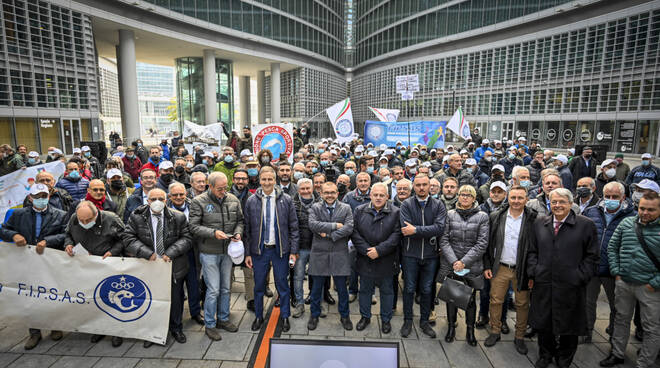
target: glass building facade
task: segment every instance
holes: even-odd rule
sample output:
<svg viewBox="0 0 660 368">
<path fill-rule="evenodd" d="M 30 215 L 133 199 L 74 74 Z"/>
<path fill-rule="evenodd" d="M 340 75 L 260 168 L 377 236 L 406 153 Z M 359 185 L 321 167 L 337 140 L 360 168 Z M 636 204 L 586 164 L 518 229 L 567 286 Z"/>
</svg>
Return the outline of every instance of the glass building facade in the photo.
<svg viewBox="0 0 660 368">
<path fill-rule="evenodd" d="M 165 66 L 142 63 L 137 63 L 137 71 L 138 105 L 142 134 L 153 133 L 157 135 L 167 136 L 171 132 L 178 129 L 178 119 L 174 121 L 170 121 L 168 108 L 171 104 L 176 106 L 175 68 L 169 66 Z"/>
</svg>

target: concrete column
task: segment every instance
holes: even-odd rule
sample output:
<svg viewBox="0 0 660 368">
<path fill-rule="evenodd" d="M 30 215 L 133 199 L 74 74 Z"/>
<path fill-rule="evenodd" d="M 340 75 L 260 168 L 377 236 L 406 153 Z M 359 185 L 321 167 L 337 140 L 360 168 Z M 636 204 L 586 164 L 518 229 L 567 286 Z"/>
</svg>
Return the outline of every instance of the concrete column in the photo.
<svg viewBox="0 0 660 368">
<path fill-rule="evenodd" d="M 258 110 L 257 124 L 263 124 L 265 121 L 266 104 L 265 93 L 265 71 L 258 71 L 257 74 L 257 112 Z"/>
<path fill-rule="evenodd" d="M 271 63 L 271 123 L 281 123 L 280 110 L 280 63 Z"/>
<path fill-rule="evenodd" d="M 205 49 L 203 57 L 204 101 L 205 121 L 206 125 L 213 124 L 218 122 L 217 99 L 217 84 L 215 60 L 215 55 L 214 50 Z"/>
<path fill-rule="evenodd" d="M 120 105 L 122 121 L 122 133 L 124 140 L 124 146 L 128 145 L 133 141 L 140 138 L 142 131 L 139 116 L 137 89 L 137 81 L 136 60 L 134 32 L 130 30 L 119 30 L 119 44 L 116 49 L 117 55 L 117 63 L 120 91 Z"/>
<path fill-rule="evenodd" d="M 241 118 L 241 128 L 246 125 L 249 126 L 251 125 L 250 107 L 251 106 L 250 99 L 250 76 L 240 76 L 239 80 L 240 102 L 239 111 Z"/>
</svg>

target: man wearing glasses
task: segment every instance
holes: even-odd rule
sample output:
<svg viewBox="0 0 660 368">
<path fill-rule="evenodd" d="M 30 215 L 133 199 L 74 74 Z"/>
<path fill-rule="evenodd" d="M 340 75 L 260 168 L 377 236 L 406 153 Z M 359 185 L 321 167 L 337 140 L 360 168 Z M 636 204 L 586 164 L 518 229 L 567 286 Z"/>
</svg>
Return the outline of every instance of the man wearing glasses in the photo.
<svg viewBox="0 0 660 368">
<path fill-rule="evenodd" d="M 189 218 L 191 235 L 196 239 L 199 247 L 203 278 L 207 286 L 207 291 L 204 304 L 205 333 L 211 339 L 215 341 L 221 340 L 220 328 L 230 332 L 238 332 L 238 327 L 230 322 L 230 298 L 232 261 L 227 251 L 230 240 L 241 240 L 241 235 L 243 231 L 244 221 L 239 199 L 232 194 L 228 193 L 228 183 L 226 175 L 220 172 L 212 172 L 208 178 L 209 188 L 207 192 L 196 197 L 191 201 Z"/>
<path fill-rule="evenodd" d="M 142 205 L 147 204 L 148 194 L 156 185 L 156 181 L 157 175 L 155 170 L 151 169 L 143 169 L 140 174 L 140 188 L 136 189 L 127 201 L 123 219 L 125 224 L 127 222 L 130 215 L 135 209 Z"/>
</svg>

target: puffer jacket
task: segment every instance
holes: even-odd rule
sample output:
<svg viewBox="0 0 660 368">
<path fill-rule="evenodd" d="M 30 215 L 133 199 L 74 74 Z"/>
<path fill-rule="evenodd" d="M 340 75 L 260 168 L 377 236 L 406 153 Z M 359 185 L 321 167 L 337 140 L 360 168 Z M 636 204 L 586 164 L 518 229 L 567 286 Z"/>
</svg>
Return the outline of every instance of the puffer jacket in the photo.
<svg viewBox="0 0 660 368">
<path fill-rule="evenodd" d="M 73 200 L 69 194 L 64 189 L 58 188 L 53 188 L 50 195 L 48 205 L 61 210 L 68 212 L 71 210 L 75 210 L 75 208 L 72 209 L 73 205 L 78 202 Z M 32 201 L 29 193 L 25 198 L 23 203 L 23 207 L 32 207 Z"/>
<path fill-rule="evenodd" d="M 440 268 L 436 280 L 442 280 L 453 272 L 453 264 L 457 261 L 461 260 L 470 271 L 465 277 L 472 287 L 480 288 L 483 283 L 483 256 L 488 248 L 489 226 L 489 215 L 479 210 L 476 201 L 470 210 L 451 210 L 447 212 L 446 223 L 440 242 Z"/>
<path fill-rule="evenodd" d="M 357 188 L 349 192 L 345 195 L 342 201 L 350 206 L 354 213 L 357 207 L 363 204 L 370 203 L 370 190 L 368 190 L 366 194 L 361 194 Z"/>
<path fill-rule="evenodd" d="M 185 277 L 189 269 L 187 253 L 192 247 L 192 238 L 189 232 L 188 222 L 184 213 L 166 207 L 163 211 L 164 220 L 163 223 L 163 231 L 164 235 L 163 240 L 164 252 L 172 261 L 172 273 L 175 280 L 179 280 Z M 151 213 L 149 205 L 142 205 L 130 215 L 124 232 L 122 236 L 122 240 L 127 252 L 138 258 L 149 259 L 155 251 L 155 247 L 153 239 L 154 231 L 151 220 Z"/>
<path fill-rule="evenodd" d="M 305 204 L 302 200 L 299 193 L 296 193 L 293 198 L 293 202 L 296 209 L 298 219 L 299 235 L 299 249 L 310 250 L 313 237 L 313 233 L 309 228 L 309 209 L 316 203 L 321 202 L 320 196 L 315 192 L 313 192 L 313 199 L 311 203 Z"/>
<path fill-rule="evenodd" d="M 628 217 L 635 216 L 636 213 L 630 200 L 626 200 L 622 203 L 622 207 L 615 215 L 608 226 L 606 222 L 604 200 L 602 200 L 596 205 L 588 208 L 581 214 L 593 220 L 597 229 L 598 238 L 600 242 L 600 262 L 598 270 L 598 276 L 610 276 L 610 272 L 608 258 L 608 244 L 615 230 L 621 221 Z"/>
<path fill-rule="evenodd" d="M 398 272 L 399 264 L 399 249 L 402 235 L 400 230 L 399 215 L 399 209 L 393 206 L 388 200 L 384 207 L 376 213 L 371 203 L 359 206 L 354 213 L 354 229 L 351 238 L 357 254 L 356 270 L 360 275 L 374 278 L 391 277 Z M 376 259 L 372 259 L 366 255 L 369 247 L 374 247 L 379 255 Z"/>
<path fill-rule="evenodd" d="M 439 172 L 434 175 L 434 178 L 438 180 L 442 186 L 444 180 L 448 177 L 453 177 L 457 179 L 459 187 L 463 185 L 469 185 L 476 186 L 477 183 L 473 175 L 465 169 L 463 169 L 456 173 L 455 175 L 451 173 L 450 168 Z"/>
<path fill-rule="evenodd" d="M 298 254 L 299 231 L 298 226 L 298 220 L 293 202 L 288 194 L 285 194 L 278 186 L 274 187 L 275 199 L 275 214 L 274 223 L 276 248 L 279 252 L 280 257 L 284 257 L 288 254 Z M 265 216 L 263 210 L 265 206 L 262 205 L 264 197 L 262 188 L 259 188 L 248 200 L 245 209 L 245 229 L 244 234 L 245 256 L 257 255 L 261 255 L 263 251 L 264 238 L 264 234 L 267 230 L 264 221 Z"/>
<path fill-rule="evenodd" d="M 16 209 L 0 229 L 0 236 L 4 241 L 13 242 L 13 236 L 19 234 L 26 239 L 27 244 L 34 245 L 43 240 L 46 240 L 46 247 L 63 250 L 64 234 L 64 230 L 66 226 L 66 212 L 50 206 L 42 213 L 42 220 L 40 233 L 38 237 L 36 235 L 36 212 L 31 205 L 30 207 Z"/>
<path fill-rule="evenodd" d="M 654 181 L 660 185 L 660 168 L 654 165 L 644 166 L 640 165 L 633 168 L 629 173 L 626 179 L 626 184 L 629 185 L 640 182 L 644 179 L 648 179 Z"/>
<path fill-rule="evenodd" d="M 624 281 L 641 284 L 649 284 L 656 290 L 660 290 L 660 272 L 645 252 L 638 240 L 635 230 L 635 225 L 639 220 L 639 215 L 624 218 L 615 230 L 608 244 L 608 256 L 610 272 L 613 276 L 620 276 Z M 642 226 L 642 231 L 646 243 L 653 254 L 660 260 L 660 218 L 653 222 Z"/>
<path fill-rule="evenodd" d="M 85 179 L 86 178 L 73 179 L 67 176 L 58 181 L 55 187 L 63 189 L 67 191 L 74 200 L 80 200 L 84 199 L 87 193 L 87 189 L 89 185 L 89 180 Z"/>
<path fill-rule="evenodd" d="M 535 184 L 539 182 L 541 178 L 541 171 L 544 169 L 538 161 L 533 161 L 528 165 L 524 167 L 528 169 L 530 176 L 530 181 Z"/>
<path fill-rule="evenodd" d="M 198 242 L 200 252 L 214 254 L 226 254 L 230 239 L 216 239 L 215 236 L 215 231 L 220 230 L 230 238 L 237 234 L 243 235 L 244 219 L 240 201 L 232 194 L 226 192 L 225 196 L 219 199 L 209 191 L 196 197 L 191 202 L 189 212 L 190 231 L 192 235 Z"/>
<path fill-rule="evenodd" d="M 426 204 L 422 210 L 418 197 L 414 195 L 402 203 L 400 210 L 400 223 L 401 227 L 405 227 L 407 222 L 417 227 L 415 233 L 410 236 L 404 236 L 402 242 L 402 255 L 419 259 L 437 258 L 440 239 L 444 233 L 447 211 L 444 204 L 439 200 L 428 196 L 426 200 Z"/>
<path fill-rule="evenodd" d="M 74 246 L 79 243 L 92 255 L 103 256 L 107 251 L 111 252 L 112 256 L 121 256 L 124 248 L 120 235 L 124 232 L 124 226 L 120 218 L 115 214 L 111 212 L 99 211 L 95 224 L 91 229 L 86 230 L 81 227 L 75 213 L 69 221 L 66 230 L 66 237 L 64 242 L 64 246 L 70 245 Z"/>
</svg>

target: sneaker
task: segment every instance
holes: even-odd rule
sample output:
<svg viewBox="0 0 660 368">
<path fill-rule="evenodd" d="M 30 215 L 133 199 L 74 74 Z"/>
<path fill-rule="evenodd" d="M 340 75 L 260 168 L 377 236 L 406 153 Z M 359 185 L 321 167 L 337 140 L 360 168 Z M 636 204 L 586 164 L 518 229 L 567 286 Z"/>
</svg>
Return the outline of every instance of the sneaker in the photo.
<svg viewBox="0 0 660 368">
<path fill-rule="evenodd" d="M 404 323 L 400 331 L 401 336 L 404 337 L 404 338 L 409 336 L 412 330 L 412 321 L 410 320 L 404 320 Z"/>
<path fill-rule="evenodd" d="M 211 327 L 212 328 L 206 327 L 205 329 L 205 333 L 210 339 L 214 341 L 218 341 L 222 340 L 219 329 Z"/>
<path fill-rule="evenodd" d="M 30 350 L 36 347 L 39 343 L 42 338 L 41 333 L 34 333 L 36 334 L 31 334 L 29 338 L 26 342 L 24 346 L 25 351 L 26 350 Z"/>
<path fill-rule="evenodd" d="M 233 333 L 238 331 L 238 327 L 230 322 L 229 320 L 225 321 L 220 321 L 216 327 L 217 328 L 223 329 L 229 332 L 231 332 Z"/>
<path fill-rule="evenodd" d="M 495 345 L 501 338 L 500 334 L 497 334 L 491 333 L 486 339 L 484 343 L 484 346 L 489 347 L 491 347 Z"/>
<path fill-rule="evenodd" d="M 349 303 L 351 303 L 355 301 L 356 299 L 357 301 L 357 294 L 349 294 Z"/>
<path fill-rule="evenodd" d="M 293 318 L 300 318 L 304 313 L 304 303 L 299 303 L 294 309 L 292 315 Z"/>
</svg>

